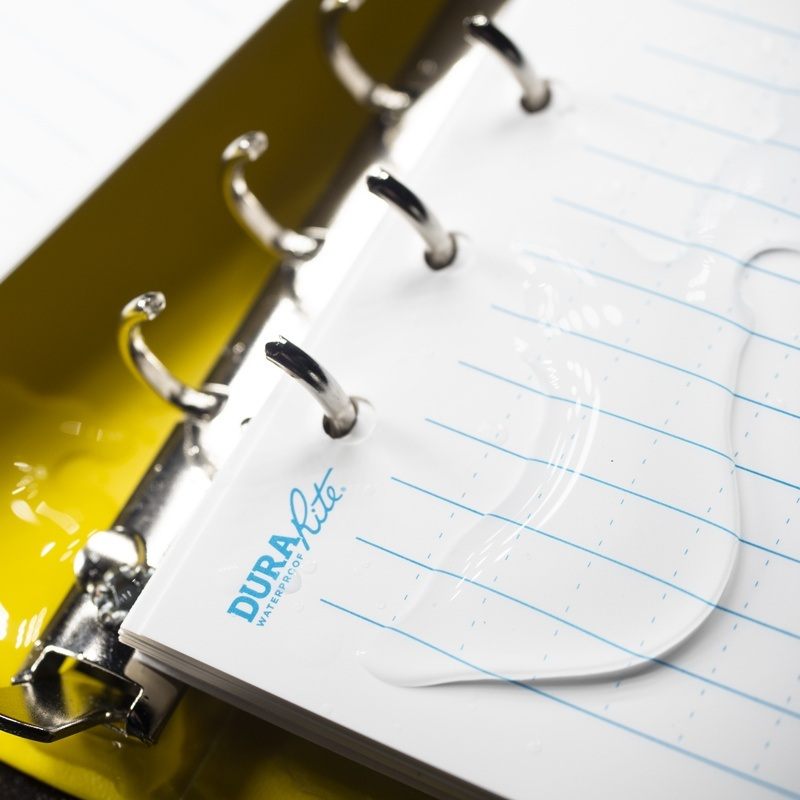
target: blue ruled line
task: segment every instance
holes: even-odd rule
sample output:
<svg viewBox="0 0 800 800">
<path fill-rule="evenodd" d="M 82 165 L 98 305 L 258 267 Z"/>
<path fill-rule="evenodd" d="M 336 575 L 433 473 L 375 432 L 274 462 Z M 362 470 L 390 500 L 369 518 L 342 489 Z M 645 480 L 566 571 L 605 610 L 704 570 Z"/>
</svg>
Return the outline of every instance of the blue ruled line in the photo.
<svg viewBox="0 0 800 800">
<path fill-rule="evenodd" d="M 800 96 L 800 88 L 778 84 L 732 69 L 684 54 L 654 45 L 645 45 L 644 51 L 656 56 L 674 61 L 698 70 L 718 75 L 739 82 L 748 84 L 764 90 L 791 96 Z"/>
<path fill-rule="evenodd" d="M 752 195 L 712 183 L 696 180 L 625 156 L 596 146 L 589 145 L 585 147 L 587 152 L 616 162 L 693 188 L 715 192 L 737 198 L 764 208 L 800 220 L 800 213 Z"/>
<path fill-rule="evenodd" d="M 512 317 L 558 331 L 562 334 L 582 339 L 647 361 L 673 370 L 717 387 L 733 397 L 740 400 L 792 418 L 800 420 L 800 414 L 795 413 L 747 396 L 740 394 L 717 380 L 677 365 L 608 341 L 579 332 L 559 327 L 540 319 L 514 311 L 498 305 L 493 304 L 489 306 L 494 310 Z"/>
<path fill-rule="evenodd" d="M 590 268 L 576 262 L 555 257 L 526 247 L 522 252 L 526 255 L 561 267 L 588 274 L 594 277 L 647 294 L 719 320 L 746 333 L 750 336 L 764 340 L 800 352 L 800 345 L 761 333 L 739 322 L 735 319 L 714 311 L 651 288 Z"/>
<path fill-rule="evenodd" d="M 679 238 L 607 213 L 601 210 L 559 197 L 554 197 L 552 201 L 579 212 L 607 221 L 668 242 L 714 255 L 731 262 L 743 268 L 749 269 L 790 283 L 800 285 L 800 279 L 770 270 L 755 264 L 749 261 L 743 260 L 730 253 L 706 244 Z"/>
<path fill-rule="evenodd" d="M 795 483 L 790 482 L 751 468 L 738 464 L 735 465 L 737 470 L 765 479 L 792 489 L 800 492 L 800 485 Z"/>
<path fill-rule="evenodd" d="M 494 586 L 485 584 L 449 570 L 427 564 L 360 536 L 356 536 L 355 540 L 386 554 L 432 573 L 449 577 L 461 583 L 465 583 L 495 595 L 544 616 L 642 661 L 654 663 L 706 684 L 730 693 L 757 704 L 800 720 L 800 713 L 793 710 L 694 672 L 658 657 L 649 656 L 634 650 L 538 606 L 501 590 Z"/>
<path fill-rule="evenodd" d="M 484 512 L 453 500 L 435 492 L 395 476 L 391 476 L 391 481 L 426 496 L 451 506 L 460 508 L 475 516 L 492 518 L 587 554 L 617 566 L 679 592 L 711 608 L 796 640 L 800 640 L 800 634 L 713 602 L 679 585 L 662 578 L 621 560 L 617 559 L 573 541 L 494 512 Z"/>
<path fill-rule="evenodd" d="M 360 621 L 381 629 L 394 633 L 461 664 L 476 672 L 503 682 L 552 701 L 581 714 L 647 741 L 742 780 L 789 798 L 800 800 L 800 796 L 788 789 L 704 756 L 655 736 L 632 726 L 617 721 L 546 691 L 537 686 L 515 680 L 483 668 L 397 627 L 383 623 L 325 598 L 320 598 L 320 602 L 329 607 Z"/>
<path fill-rule="evenodd" d="M 739 470 L 800 492 L 800 485 L 736 463 L 730 455 L 700 442 L 648 424 L 624 415 L 597 407 L 591 407 L 592 411 L 673 439 L 709 452 L 725 460 Z M 474 364 L 460 360 L 458 364 L 477 373 L 497 380 L 536 395 L 559 402 L 563 402 L 573 406 L 577 404 L 575 399 L 542 391 L 528 385 Z"/>
<path fill-rule="evenodd" d="M 600 485 L 631 496 L 692 519 L 705 525 L 709 525 L 735 539 L 739 539 L 738 534 L 733 530 L 715 521 L 699 515 L 680 507 L 628 488 L 588 473 L 535 456 L 529 456 L 499 444 L 459 429 L 438 420 L 425 417 L 425 422 L 468 440 L 492 449 L 530 464 L 538 464 L 549 469 L 556 469 L 569 475 L 574 475 Z M 789 559 L 799 563 L 800 559 Z"/>
<path fill-rule="evenodd" d="M 530 456 L 515 451 L 433 419 L 425 418 L 426 422 L 466 439 L 496 450 L 517 459 L 555 469 L 621 492 L 672 511 L 714 528 L 736 539 L 744 545 L 754 548 L 793 563 L 800 564 L 800 558 L 772 549 L 748 539 L 741 538 L 735 531 L 717 522 L 674 505 L 581 471 L 549 461 L 548 459 Z"/>
<path fill-rule="evenodd" d="M 740 14 L 708 4 L 691 0 L 672 0 L 674 4 L 695 11 L 713 16 L 774 34 L 800 40 L 800 30 L 774 24 L 752 17 Z"/>
<path fill-rule="evenodd" d="M 699 442 L 611 411 L 597 407 L 584 406 L 587 410 L 591 410 L 617 420 L 634 425 L 658 434 L 663 435 L 709 452 L 723 459 L 734 466 L 734 462 L 731 456 L 719 450 Z M 502 382 L 536 395 L 559 402 L 574 406 L 579 405 L 574 398 L 559 395 L 542 391 L 528 385 L 474 364 L 461 360 L 456 363 L 475 372 Z"/>
<path fill-rule="evenodd" d="M 761 139 L 730 129 L 722 127 L 698 118 L 669 109 L 657 106 L 637 98 L 619 94 L 614 96 L 614 100 L 635 109 L 659 116 L 665 119 L 693 127 L 746 144 L 756 146 L 762 145 L 775 147 L 800 154 L 800 145 L 771 138 Z"/>
</svg>

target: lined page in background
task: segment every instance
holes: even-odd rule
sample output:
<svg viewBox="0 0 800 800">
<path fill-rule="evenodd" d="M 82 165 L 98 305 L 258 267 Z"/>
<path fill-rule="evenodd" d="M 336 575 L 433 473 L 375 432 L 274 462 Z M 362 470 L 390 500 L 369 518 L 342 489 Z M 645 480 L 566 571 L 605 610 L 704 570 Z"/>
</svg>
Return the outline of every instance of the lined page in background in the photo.
<svg viewBox="0 0 800 800">
<path fill-rule="evenodd" d="M 51 0 L 34 0 L 22 3 L 4 3 L 0 9 L 0 251 L 0 280 L 4 277 L 90 193 L 240 45 L 283 4 L 281 0 L 227 4 L 218 0 L 193 0 L 105 3 L 94 0 L 62 3 Z"/>
<path fill-rule="evenodd" d="M 195 681 L 270 717 L 274 695 L 503 796 L 799 797 L 800 521 L 796 459 L 800 448 L 798 165 L 800 143 L 800 18 L 789 3 L 618 2 L 599 4 L 576 1 L 538 7 L 510 2 L 499 21 L 554 82 L 555 105 L 539 116 L 519 112 L 517 87 L 492 59 L 477 59 L 473 80 L 409 181 L 448 225 L 465 233 L 460 264 L 436 274 L 423 267 L 419 243 L 401 220 L 390 216 L 360 259 L 352 280 L 309 347 L 349 390 L 374 404 L 376 429 L 363 442 L 329 441 L 319 432 L 319 410 L 285 385 L 251 425 L 249 440 L 218 477 L 207 506 L 172 549 L 126 622 L 124 635 Z M 289 530 L 290 493 L 326 479 L 342 496 L 304 557 L 298 576 L 260 627 L 225 612 L 272 534 Z"/>
</svg>

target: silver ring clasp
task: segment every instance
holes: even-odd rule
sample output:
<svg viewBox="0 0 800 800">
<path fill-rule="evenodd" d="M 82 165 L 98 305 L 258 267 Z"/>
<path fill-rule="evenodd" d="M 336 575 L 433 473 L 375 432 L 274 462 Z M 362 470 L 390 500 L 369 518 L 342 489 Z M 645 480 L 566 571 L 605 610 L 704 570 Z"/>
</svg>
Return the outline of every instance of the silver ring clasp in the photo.
<svg viewBox="0 0 800 800">
<path fill-rule="evenodd" d="M 537 75 L 530 64 L 515 44 L 484 15 L 478 14 L 464 19 L 464 34 L 468 43 L 484 45 L 501 58 L 519 83 L 523 91 L 521 105 L 525 111 L 532 113 L 542 110 L 550 103 L 551 93 L 548 82 Z"/>
<path fill-rule="evenodd" d="M 455 260 L 457 253 L 457 245 L 454 235 L 447 231 L 416 194 L 382 167 L 377 167 L 367 178 L 367 185 L 370 192 L 384 200 L 401 212 L 423 239 L 427 247 L 424 255 L 426 262 L 432 269 L 437 270 L 448 266 Z"/>
<path fill-rule="evenodd" d="M 320 8 L 324 46 L 333 70 L 341 83 L 359 104 L 394 115 L 399 114 L 409 108 L 413 100 L 409 93 L 395 89 L 383 83 L 375 81 L 363 68 L 355 58 L 347 44 L 343 41 L 340 31 L 340 20 L 344 13 L 356 11 L 362 4 L 364 0 L 323 0 Z"/>
<path fill-rule="evenodd" d="M 245 165 L 259 159 L 268 148 L 268 140 L 264 131 L 251 131 L 238 137 L 225 148 L 222 155 L 222 189 L 226 204 L 231 213 L 244 230 L 261 246 L 280 257 L 303 262 L 314 256 L 324 243 L 325 230 L 321 228 L 308 228 L 302 233 L 283 227 L 270 214 L 250 189 L 245 176 Z"/>
<path fill-rule="evenodd" d="M 337 381 L 314 359 L 303 350 L 283 337 L 269 342 L 265 346 L 266 358 L 304 386 L 324 410 L 323 427 L 326 433 L 333 438 L 339 438 L 348 434 L 355 426 L 358 414 L 357 406 L 352 398 L 346 394 Z"/>
<path fill-rule="evenodd" d="M 166 307 L 166 299 L 162 292 L 147 292 L 132 299 L 122 310 L 118 332 L 118 343 L 122 358 L 132 373 L 162 398 L 191 417 L 203 420 L 211 419 L 219 413 L 227 398 L 227 387 L 211 383 L 203 390 L 194 389 L 181 381 L 171 373 L 145 342 L 141 329 L 142 323 L 156 319 Z"/>
</svg>

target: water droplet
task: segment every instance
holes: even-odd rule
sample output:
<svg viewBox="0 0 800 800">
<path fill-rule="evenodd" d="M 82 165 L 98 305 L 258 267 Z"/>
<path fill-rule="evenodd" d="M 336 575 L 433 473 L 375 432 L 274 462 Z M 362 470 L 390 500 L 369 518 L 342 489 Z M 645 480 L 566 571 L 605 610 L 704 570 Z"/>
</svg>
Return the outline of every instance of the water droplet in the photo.
<svg viewBox="0 0 800 800">
<path fill-rule="evenodd" d="M 536 738 L 529 740 L 526 744 L 526 748 L 530 753 L 539 754 L 542 750 L 542 743 L 540 739 Z"/>
<path fill-rule="evenodd" d="M 423 58 L 418 61 L 417 66 L 417 71 L 424 77 L 429 79 L 435 77 L 439 70 L 439 65 L 435 60 L 428 58 Z"/>
</svg>

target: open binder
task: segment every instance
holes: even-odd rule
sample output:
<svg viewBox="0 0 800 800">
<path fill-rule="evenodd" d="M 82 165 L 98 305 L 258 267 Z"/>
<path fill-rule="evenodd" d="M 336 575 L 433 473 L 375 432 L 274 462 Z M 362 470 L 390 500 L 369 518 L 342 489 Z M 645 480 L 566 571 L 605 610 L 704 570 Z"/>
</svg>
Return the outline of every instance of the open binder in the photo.
<svg viewBox="0 0 800 800">
<path fill-rule="evenodd" d="M 193 517 L 167 542 L 144 545 L 132 531 L 109 531 L 88 546 L 79 569 L 86 612 L 116 630 L 135 670 L 161 676 L 169 693 L 188 683 L 441 797 L 571 795 L 799 796 L 800 715 L 794 707 L 800 633 L 794 456 L 800 418 L 800 379 L 790 365 L 798 348 L 793 297 L 800 281 L 797 229 L 800 199 L 792 177 L 800 134 L 795 85 L 775 66 L 795 60 L 792 29 L 766 19 L 764 11 L 678 1 L 646 9 L 619 1 L 601 8 L 578 1 L 543 10 L 515 0 L 490 21 L 474 17 L 467 33 L 496 52 L 475 46 L 437 87 L 416 102 L 387 86 L 371 84 L 335 28 L 348 4 L 325 4 L 334 68 L 359 100 L 379 108 L 391 125 L 392 160 L 369 168 L 328 230 L 288 231 L 272 218 L 246 183 L 249 162 L 270 156 L 260 133 L 242 135 L 225 151 L 223 176 L 229 208 L 249 233 L 285 257 L 264 316 L 244 323 L 219 367 L 197 389 L 176 381 L 147 345 L 147 326 L 165 307 L 159 293 L 144 294 L 125 307 L 120 336 L 129 364 L 153 389 L 189 415 L 167 452 L 181 467 L 159 458 L 151 481 L 204 487 Z M 321 408 L 267 360 L 310 387 Z M 770 60 L 751 44 L 769 40 Z"/>
</svg>

